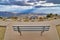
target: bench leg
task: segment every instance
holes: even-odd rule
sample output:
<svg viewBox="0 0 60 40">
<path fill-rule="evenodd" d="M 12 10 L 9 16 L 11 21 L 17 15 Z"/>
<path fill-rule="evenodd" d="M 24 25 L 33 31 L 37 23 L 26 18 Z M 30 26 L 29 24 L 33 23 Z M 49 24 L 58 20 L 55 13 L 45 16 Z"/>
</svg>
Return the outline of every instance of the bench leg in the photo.
<svg viewBox="0 0 60 40">
<path fill-rule="evenodd" d="M 41 36 L 43 36 L 44 31 L 41 31 Z"/>
<path fill-rule="evenodd" d="M 22 36 L 21 30 L 19 33 L 20 33 L 20 36 Z"/>
<path fill-rule="evenodd" d="M 22 35 L 21 31 L 18 31 L 18 32 L 20 35 L 21 36 Z"/>
</svg>

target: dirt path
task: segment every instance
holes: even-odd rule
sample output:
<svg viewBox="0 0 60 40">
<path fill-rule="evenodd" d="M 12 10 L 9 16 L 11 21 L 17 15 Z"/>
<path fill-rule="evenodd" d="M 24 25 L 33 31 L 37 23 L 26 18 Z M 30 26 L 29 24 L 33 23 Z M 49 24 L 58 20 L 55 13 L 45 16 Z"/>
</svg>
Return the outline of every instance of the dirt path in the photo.
<svg viewBox="0 0 60 40">
<path fill-rule="evenodd" d="M 58 34 L 56 30 L 56 27 L 54 27 L 58 24 L 60 24 L 60 19 L 57 20 L 49 21 L 48 21 L 36 23 L 35 22 L 33 23 L 26 23 L 22 22 L 24 23 L 18 22 L 10 22 L 8 23 L 6 31 L 4 40 L 59 40 Z M 14 31 L 12 27 L 14 25 L 43 25 L 41 26 L 46 25 L 50 25 L 51 26 L 49 31 L 45 32 L 43 36 L 40 35 L 40 32 L 22 32 L 23 35 L 21 36 L 20 37 L 19 33 Z"/>
</svg>

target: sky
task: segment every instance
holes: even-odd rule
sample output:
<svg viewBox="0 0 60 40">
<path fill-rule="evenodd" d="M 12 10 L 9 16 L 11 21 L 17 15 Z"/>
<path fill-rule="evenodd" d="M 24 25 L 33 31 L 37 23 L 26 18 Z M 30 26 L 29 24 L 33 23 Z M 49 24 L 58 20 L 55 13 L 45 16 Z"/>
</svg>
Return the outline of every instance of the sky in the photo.
<svg viewBox="0 0 60 40">
<path fill-rule="evenodd" d="M 52 2 L 56 4 L 60 4 L 60 0 L 45 0 L 48 2 Z"/>
<path fill-rule="evenodd" d="M 8 1 L 6 2 L 11 1 L 41 1 L 39 0 L 0 0 L 0 2 L 5 2 Z M 45 0 L 48 2 L 56 2 L 56 3 L 60 2 L 60 0 L 56 1 L 58 0 Z M 44 0 L 42 0 L 42 1 L 43 1 Z"/>
<path fill-rule="evenodd" d="M 27 6 L 23 5 L 25 6 L 17 5 L 1 5 L 0 3 L 0 11 L 5 12 L 5 11 L 7 12 L 11 12 L 15 13 L 13 12 L 18 13 L 48 13 L 46 14 L 50 13 L 54 13 L 55 15 L 55 13 L 60 14 L 60 6 L 59 8 L 60 4 L 60 0 L 46 0 L 47 3 L 54 3 L 52 4 L 45 4 L 43 5 L 48 7 L 45 7 L 35 8 L 35 6 Z M 49 5 L 52 6 L 58 6 L 56 7 L 49 7 Z M 23 1 L 21 0 L 15 0 L 18 1 Z M 1 4 L 1 0 L 0 1 Z M 29 0 L 25 0 L 27 1 Z M 2 0 L 3 1 L 5 0 Z M 7 1 L 8 1 L 9 0 L 7 0 Z M 11 0 L 11 1 L 12 1 L 13 0 Z M 38 2 L 38 4 L 39 4 L 39 3 Z"/>
</svg>

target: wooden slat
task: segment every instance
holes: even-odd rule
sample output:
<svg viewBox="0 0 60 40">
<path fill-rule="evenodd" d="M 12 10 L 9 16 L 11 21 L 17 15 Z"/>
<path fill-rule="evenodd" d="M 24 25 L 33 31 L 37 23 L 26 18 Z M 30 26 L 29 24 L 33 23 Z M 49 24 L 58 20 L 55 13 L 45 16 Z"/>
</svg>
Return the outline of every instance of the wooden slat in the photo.
<svg viewBox="0 0 60 40">
<path fill-rule="evenodd" d="M 19 30 L 22 31 L 44 31 L 42 30 L 47 31 L 48 31 L 50 27 L 51 26 L 13 26 L 14 31 L 18 31 L 18 28 L 16 27 L 19 27 Z"/>
</svg>

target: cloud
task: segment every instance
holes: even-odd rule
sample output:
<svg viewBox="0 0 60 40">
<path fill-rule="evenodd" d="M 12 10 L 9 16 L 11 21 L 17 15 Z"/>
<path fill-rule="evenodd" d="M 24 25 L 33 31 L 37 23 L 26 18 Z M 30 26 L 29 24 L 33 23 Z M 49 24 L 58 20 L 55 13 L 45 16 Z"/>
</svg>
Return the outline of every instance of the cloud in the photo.
<svg viewBox="0 0 60 40">
<path fill-rule="evenodd" d="M 58 6 L 53 3 L 42 3 L 44 4 L 38 3 L 37 6 Z"/>
<path fill-rule="evenodd" d="M 51 3 L 51 2 L 55 4 L 60 4 L 60 0 L 46 0 L 46 2 Z"/>
<path fill-rule="evenodd" d="M 28 6 L 22 6 L 10 5 L 0 5 L 0 11 L 5 11 L 9 12 L 13 12 L 17 11 L 15 12 L 27 10 L 28 9 L 32 9 L 34 7 L 30 6 L 26 7 Z"/>
<path fill-rule="evenodd" d="M 22 0 L 14 0 L 17 1 L 24 1 Z"/>
<path fill-rule="evenodd" d="M 46 4 L 42 4 L 42 6 L 57 6 L 55 4 L 51 3 L 44 3 Z"/>
<path fill-rule="evenodd" d="M 28 0 L 14 0 L 17 1 L 30 1 Z"/>
<path fill-rule="evenodd" d="M 60 12 L 60 7 L 45 7 L 47 8 L 41 7 L 43 8 L 38 8 L 32 11 L 34 13 L 48 13 L 46 14 L 50 13 L 54 13 L 55 15 L 55 13 L 59 14 Z"/>
</svg>

